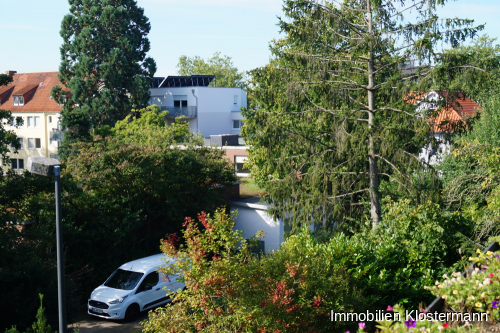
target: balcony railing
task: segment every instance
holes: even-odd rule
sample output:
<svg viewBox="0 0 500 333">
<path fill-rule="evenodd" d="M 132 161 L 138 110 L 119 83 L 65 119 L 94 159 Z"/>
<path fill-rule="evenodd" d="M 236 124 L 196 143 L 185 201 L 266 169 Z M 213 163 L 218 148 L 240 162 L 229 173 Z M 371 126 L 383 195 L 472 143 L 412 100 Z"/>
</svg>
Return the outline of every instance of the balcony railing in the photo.
<svg viewBox="0 0 500 333">
<path fill-rule="evenodd" d="M 167 119 L 168 118 L 174 118 L 182 116 L 184 116 L 189 119 L 190 118 L 196 118 L 197 114 L 197 107 L 195 106 L 182 107 L 166 106 L 161 106 L 161 110 L 164 111 L 168 111 Z"/>
<path fill-rule="evenodd" d="M 63 141 L 64 135 L 64 133 L 60 130 L 52 130 L 50 133 L 50 141 Z"/>
</svg>

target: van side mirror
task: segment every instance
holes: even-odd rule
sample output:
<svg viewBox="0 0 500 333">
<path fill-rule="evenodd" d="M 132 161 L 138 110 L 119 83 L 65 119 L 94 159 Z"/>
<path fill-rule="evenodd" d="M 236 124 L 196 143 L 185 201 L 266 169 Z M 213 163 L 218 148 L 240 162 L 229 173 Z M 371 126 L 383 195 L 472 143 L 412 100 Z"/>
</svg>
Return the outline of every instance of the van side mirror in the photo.
<svg viewBox="0 0 500 333">
<path fill-rule="evenodd" d="M 145 291 L 150 290 L 152 290 L 152 286 L 150 285 L 148 285 L 144 287 L 144 289 Z"/>
</svg>

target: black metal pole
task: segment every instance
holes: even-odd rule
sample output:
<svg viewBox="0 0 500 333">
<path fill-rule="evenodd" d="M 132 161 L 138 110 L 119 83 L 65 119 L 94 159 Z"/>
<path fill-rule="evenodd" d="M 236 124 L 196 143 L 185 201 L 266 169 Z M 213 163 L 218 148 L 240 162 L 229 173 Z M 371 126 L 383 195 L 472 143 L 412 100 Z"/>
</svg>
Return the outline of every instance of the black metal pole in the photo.
<svg viewBox="0 0 500 333">
<path fill-rule="evenodd" d="M 57 266 L 58 288 L 58 299 L 59 321 L 59 333 L 66 333 L 67 328 L 66 321 L 65 287 L 64 275 L 64 255 L 61 213 L 61 189 L 60 170 L 60 166 L 54 166 L 55 182 L 55 190 L 56 212 L 56 228 L 57 250 Z"/>
</svg>

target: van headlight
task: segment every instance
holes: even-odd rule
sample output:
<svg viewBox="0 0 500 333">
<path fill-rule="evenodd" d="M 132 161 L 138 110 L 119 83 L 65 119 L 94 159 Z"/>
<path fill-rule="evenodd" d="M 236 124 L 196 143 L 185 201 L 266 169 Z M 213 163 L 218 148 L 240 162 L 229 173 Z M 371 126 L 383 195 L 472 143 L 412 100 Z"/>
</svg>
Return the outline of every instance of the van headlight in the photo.
<svg viewBox="0 0 500 333">
<path fill-rule="evenodd" d="M 109 302 L 107 303 L 112 304 L 122 303 L 128 296 L 129 295 L 125 296 L 121 298 L 116 299 Z"/>
</svg>

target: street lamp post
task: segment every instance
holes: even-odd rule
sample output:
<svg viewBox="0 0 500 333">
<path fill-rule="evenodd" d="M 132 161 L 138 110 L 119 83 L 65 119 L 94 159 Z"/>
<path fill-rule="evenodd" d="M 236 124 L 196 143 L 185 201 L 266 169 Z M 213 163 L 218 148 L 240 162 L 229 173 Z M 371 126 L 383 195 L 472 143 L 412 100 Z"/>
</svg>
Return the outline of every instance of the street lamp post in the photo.
<svg viewBox="0 0 500 333">
<path fill-rule="evenodd" d="M 42 157 L 28 157 L 27 169 L 32 173 L 44 176 L 55 176 L 55 198 L 56 220 L 57 259 L 58 294 L 59 333 L 66 333 L 66 315 L 65 292 L 64 270 L 63 241 L 61 214 L 61 193 L 60 170 L 60 163 L 57 159 Z"/>
</svg>

